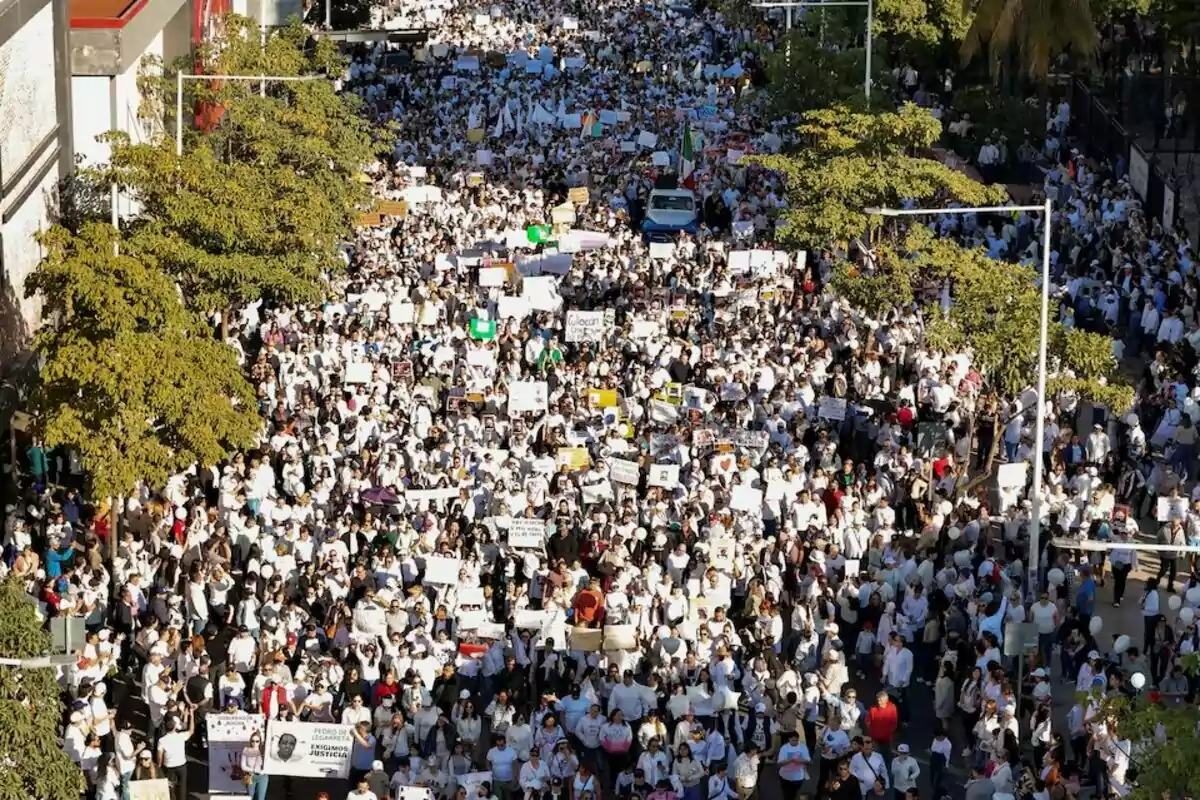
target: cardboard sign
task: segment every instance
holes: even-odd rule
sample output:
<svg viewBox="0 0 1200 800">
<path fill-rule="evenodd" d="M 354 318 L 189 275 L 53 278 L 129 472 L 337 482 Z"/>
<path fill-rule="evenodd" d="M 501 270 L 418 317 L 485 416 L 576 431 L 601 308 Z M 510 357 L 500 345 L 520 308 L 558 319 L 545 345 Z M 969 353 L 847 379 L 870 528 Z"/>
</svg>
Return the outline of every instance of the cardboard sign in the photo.
<svg viewBox="0 0 1200 800">
<path fill-rule="evenodd" d="M 557 449 L 556 460 L 557 466 L 564 466 L 571 472 L 587 470 L 591 466 L 591 461 L 589 453 L 586 447 L 561 447 Z"/>
<path fill-rule="evenodd" d="M 566 314 L 564 338 L 567 343 L 590 342 L 600 342 L 604 339 L 605 327 L 605 315 L 603 311 L 592 311 L 568 310 Z"/>
<path fill-rule="evenodd" d="M 847 403 L 845 399 L 829 397 L 821 397 L 818 412 L 818 417 L 832 420 L 841 421 L 846 418 L 847 408 Z"/>
<path fill-rule="evenodd" d="M 599 652 L 603 646 L 603 631 L 599 629 L 592 629 L 581 627 L 573 627 L 570 632 L 570 649 L 585 652 Z"/>
<path fill-rule="evenodd" d="M 456 585 L 459 581 L 459 575 L 463 561 L 458 558 L 439 556 L 426 556 L 424 581 L 431 584 L 450 585 Z"/>
<path fill-rule="evenodd" d="M 668 465 L 657 464 L 650 466 L 648 474 L 648 485 L 660 487 L 666 489 L 673 489 L 678 486 L 680 469 L 679 465 Z"/>
<path fill-rule="evenodd" d="M 1156 520 L 1159 522 L 1167 522 L 1186 519 L 1188 510 L 1188 501 L 1187 497 L 1170 498 L 1168 497 L 1160 497 L 1157 499 L 1156 512 Z"/>
<path fill-rule="evenodd" d="M 571 188 L 568 192 L 568 198 L 570 202 L 579 205 L 587 205 L 590 201 L 590 195 L 588 187 Z"/>
<path fill-rule="evenodd" d="M 755 512 L 761 511 L 763 502 L 763 491 L 746 485 L 733 486 L 730 506 L 734 511 Z"/>
<path fill-rule="evenodd" d="M 603 650 L 608 651 L 621 651 L 626 650 L 631 651 L 637 648 L 636 625 L 606 625 L 603 629 Z"/>
<path fill-rule="evenodd" d="M 616 390 L 593 388 L 587 390 L 587 395 L 589 404 L 595 407 L 602 408 L 609 408 L 619 406 L 619 396 Z"/>
<path fill-rule="evenodd" d="M 610 474 L 612 480 L 618 483 L 634 486 L 638 485 L 640 478 L 640 468 L 637 462 L 620 459 L 611 459 L 609 462 Z"/>
<path fill-rule="evenodd" d="M 546 538 L 546 524 L 544 520 L 533 518 L 513 518 L 510 522 L 508 534 L 508 542 L 511 547 L 517 548 L 541 550 L 544 546 Z"/>
</svg>

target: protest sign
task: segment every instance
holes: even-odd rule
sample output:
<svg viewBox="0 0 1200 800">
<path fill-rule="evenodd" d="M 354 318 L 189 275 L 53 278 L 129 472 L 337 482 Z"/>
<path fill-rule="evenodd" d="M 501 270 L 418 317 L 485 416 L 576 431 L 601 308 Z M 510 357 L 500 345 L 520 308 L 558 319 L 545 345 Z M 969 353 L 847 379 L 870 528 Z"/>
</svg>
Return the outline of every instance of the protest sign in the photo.
<svg viewBox="0 0 1200 800">
<path fill-rule="evenodd" d="M 496 287 L 503 286 L 507 277 L 507 270 L 501 267 L 488 267 L 480 269 L 479 276 L 479 285 L 485 287 Z"/>
<path fill-rule="evenodd" d="M 568 190 L 568 199 L 575 204 L 588 204 L 590 201 L 590 195 L 588 187 L 575 187 Z"/>
<path fill-rule="evenodd" d="M 434 795 L 432 790 L 426 787 L 410 786 L 392 786 L 393 800 L 434 800 Z"/>
<path fill-rule="evenodd" d="M 348 384 L 365 384 L 371 381 L 373 374 L 373 365 L 369 363 L 353 363 L 345 365 L 344 382 Z"/>
<path fill-rule="evenodd" d="M 546 381 L 514 381 L 509 386 L 508 408 L 510 412 L 546 411 L 548 406 L 548 390 Z"/>
<path fill-rule="evenodd" d="M 845 419 L 847 411 L 847 402 L 844 398 L 822 397 L 819 404 L 818 417 L 832 420 L 841 421 Z"/>
<path fill-rule="evenodd" d="M 648 131 L 641 131 L 638 136 L 636 142 L 639 147 L 652 148 L 657 144 L 658 137 L 655 133 Z"/>
<path fill-rule="evenodd" d="M 585 652 L 599 652 L 603 645 L 603 632 L 599 629 L 592 629 L 576 626 L 570 630 L 570 649 Z"/>
<path fill-rule="evenodd" d="M 599 342 L 603 340 L 605 327 L 603 311 L 592 311 L 568 310 L 566 314 L 564 340 L 569 343 L 586 342 Z"/>
<path fill-rule="evenodd" d="M 639 482 L 640 478 L 640 469 L 637 462 L 620 459 L 613 459 L 609 462 L 611 479 L 619 483 L 636 486 Z"/>
<path fill-rule="evenodd" d="M 477 318 L 472 318 L 469 323 L 469 336 L 473 339 L 480 341 L 490 341 L 496 338 L 497 331 L 497 324 L 495 320 L 489 320 Z"/>
<path fill-rule="evenodd" d="M 507 295 L 499 297 L 497 304 L 497 314 L 500 319 L 523 319 L 529 315 L 531 311 L 529 302 L 526 298 Z"/>
<path fill-rule="evenodd" d="M 656 486 L 667 489 L 673 489 L 678 485 L 680 469 L 679 465 L 671 465 L 655 464 L 649 467 L 648 478 L 648 484 L 651 486 Z"/>
<path fill-rule="evenodd" d="M 263 768 L 264 774 L 296 777 L 347 778 L 349 774 L 353 739 L 351 726 L 319 723 L 272 720 L 268 726 Z"/>
<path fill-rule="evenodd" d="M 1186 497 L 1171 498 L 1167 497 L 1160 497 L 1157 499 L 1156 514 L 1156 520 L 1159 522 L 1167 522 L 1186 519 L 1188 508 L 1188 501 Z"/>
<path fill-rule="evenodd" d="M 485 595 L 483 587 L 479 586 L 464 586 L 459 588 L 457 598 L 457 602 L 459 606 L 482 606 L 485 602 Z"/>
<path fill-rule="evenodd" d="M 637 648 L 636 633 L 636 625 L 606 625 L 603 629 L 603 650 L 608 651 L 633 650 Z"/>
<path fill-rule="evenodd" d="M 407 302 L 393 302 L 389 304 L 388 312 L 388 320 L 390 324 L 412 324 L 415 319 L 415 307 L 413 303 Z"/>
<path fill-rule="evenodd" d="M 585 505 L 591 505 L 607 501 L 613 499 L 614 495 L 612 484 L 607 481 L 603 481 L 596 483 L 583 485 L 580 487 L 582 499 L 581 502 Z"/>
<path fill-rule="evenodd" d="M 675 250 L 675 245 L 671 242 L 651 242 L 649 249 L 649 258 L 656 260 L 666 260 L 673 257 Z"/>
<path fill-rule="evenodd" d="M 561 447 L 557 449 L 556 458 L 556 464 L 560 467 L 565 466 L 570 472 L 580 471 L 588 469 L 591 463 L 590 455 L 586 447 Z"/>
<path fill-rule="evenodd" d="M 761 511 L 763 499 L 762 491 L 746 485 L 733 486 L 730 506 L 733 510 L 749 512 Z"/>
<path fill-rule="evenodd" d="M 997 480 L 1000 488 L 1023 488 L 1026 483 L 1026 479 L 1029 463 L 1021 460 L 1020 462 L 1010 463 L 1000 465 L 997 470 Z"/>
<path fill-rule="evenodd" d="M 552 612 L 541 610 L 526 610 L 517 611 L 514 617 L 514 627 L 522 629 L 527 629 L 540 630 L 545 621 L 549 619 Z"/>
<path fill-rule="evenodd" d="M 128 788 L 129 800 L 172 800 L 170 781 L 164 778 L 163 779 L 131 780 Z M 241 785 L 238 790 L 242 794 L 245 790 L 245 786 Z"/>
<path fill-rule="evenodd" d="M 619 405 L 619 398 L 617 390 L 592 388 L 587 391 L 588 402 L 593 406 L 600 408 L 607 408 L 614 407 Z"/>
<path fill-rule="evenodd" d="M 458 558 L 439 556 L 426 556 L 424 581 L 431 584 L 454 585 L 458 583 L 462 560 Z"/>
<path fill-rule="evenodd" d="M 262 731 L 265 719 L 259 714 L 235 714 L 209 713 L 205 718 L 208 741 L 208 771 L 209 791 L 216 793 L 241 793 L 245 789 L 240 761 L 241 752 L 253 733 Z"/>
<path fill-rule="evenodd" d="M 539 550 L 544 547 L 546 536 L 546 521 L 534 518 L 513 518 L 510 523 L 508 535 L 508 542 L 511 547 L 518 548 L 535 549 Z"/>
</svg>

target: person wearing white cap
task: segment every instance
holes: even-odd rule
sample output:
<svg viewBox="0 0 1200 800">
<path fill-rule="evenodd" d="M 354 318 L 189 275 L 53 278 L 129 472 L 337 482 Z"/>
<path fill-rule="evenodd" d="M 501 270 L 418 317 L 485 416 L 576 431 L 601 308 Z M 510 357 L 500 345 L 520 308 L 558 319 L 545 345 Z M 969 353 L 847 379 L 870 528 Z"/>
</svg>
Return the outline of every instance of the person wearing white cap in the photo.
<svg viewBox="0 0 1200 800">
<path fill-rule="evenodd" d="M 116 718 L 116 711 L 108 708 L 105 698 L 108 688 L 103 681 L 93 685 L 92 694 L 89 703 L 92 731 L 100 737 L 106 752 L 113 752 L 115 744 L 112 729 L 113 724 Z"/>
<path fill-rule="evenodd" d="M 917 779 L 921 771 L 918 762 L 910 754 L 909 744 L 901 743 L 896 748 L 897 755 L 893 760 L 891 766 L 892 788 L 897 800 L 904 800 L 906 793 L 917 786 Z"/>
</svg>

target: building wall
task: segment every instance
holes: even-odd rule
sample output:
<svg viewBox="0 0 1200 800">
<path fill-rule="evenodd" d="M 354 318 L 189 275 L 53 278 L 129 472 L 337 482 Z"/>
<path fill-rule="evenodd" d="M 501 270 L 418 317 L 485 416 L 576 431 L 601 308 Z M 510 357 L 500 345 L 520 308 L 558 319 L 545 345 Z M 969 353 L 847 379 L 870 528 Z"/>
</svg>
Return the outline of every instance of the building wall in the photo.
<svg viewBox="0 0 1200 800">
<path fill-rule="evenodd" d="M 44 2 L 38 7 L 25 7 L 18 25 L 10 16 L 13 6 L 0 1 L 0 99 L 0 372 L 20 356 L 40 320 L 40 300 L 25 298 L 25 281 L 41 259 L 41 250 L 35 239 L 37 233 L 48 228 L 56 219 L 58 182 L 69 166 L 71 123 L 66 117 L 66 25 L 66 2 Z"/>
</svg>

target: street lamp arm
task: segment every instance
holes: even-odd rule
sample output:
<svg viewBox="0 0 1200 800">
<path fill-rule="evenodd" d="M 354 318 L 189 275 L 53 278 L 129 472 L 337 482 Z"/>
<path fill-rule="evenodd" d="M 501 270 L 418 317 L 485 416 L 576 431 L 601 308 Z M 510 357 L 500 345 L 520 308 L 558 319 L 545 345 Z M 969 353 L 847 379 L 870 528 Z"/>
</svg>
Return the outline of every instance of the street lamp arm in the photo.
<svg viewBox="0 0 1200 800">
<path fill-rule="evenodd" d="M 1047 206 L 1041 204 L 1037 205 L 983 206 L 975 207 L 958 207 L 939 209 L 928 208 L 906 209 L 899 209 L 876 207 L 870 207 L 863 209 L 864 213 L 871 216 L 895 217 L 952 214 L 961 215 L 975 213 L 1009 213 L 1014 211 L 1023 212 L 1045 212 Z"/>
</svg>

